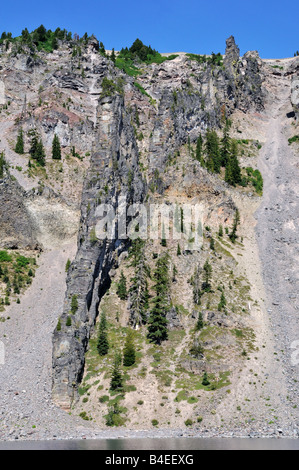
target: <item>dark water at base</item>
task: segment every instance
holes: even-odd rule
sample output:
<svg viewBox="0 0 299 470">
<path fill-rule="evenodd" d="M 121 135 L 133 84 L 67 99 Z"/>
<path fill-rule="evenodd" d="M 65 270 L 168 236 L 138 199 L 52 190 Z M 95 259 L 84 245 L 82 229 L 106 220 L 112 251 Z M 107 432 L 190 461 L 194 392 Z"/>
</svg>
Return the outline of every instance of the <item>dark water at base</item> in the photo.
<svg viewBox="0 0 299 470">
<path fill-rule="evenodd" d="M 299 450 L 299 439 L 267 439 L 218 438 L 181 438 L 177 439 L 107 439 L 99 440 L 37 441 L 22 441 L 0 442 L 0 450 L 88 450 L 123 451 L 152 450 L 156 451 L 169 450 L 181 451 L 204 450 Z"/>
</svg>

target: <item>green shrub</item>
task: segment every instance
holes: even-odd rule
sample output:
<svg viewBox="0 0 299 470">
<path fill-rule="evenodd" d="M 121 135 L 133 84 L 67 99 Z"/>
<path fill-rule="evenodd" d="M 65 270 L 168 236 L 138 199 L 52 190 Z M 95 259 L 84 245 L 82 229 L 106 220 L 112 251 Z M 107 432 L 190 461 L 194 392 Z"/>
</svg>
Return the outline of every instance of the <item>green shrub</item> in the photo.
<svg viewBox="0 0 299 470">
<path fill-rule="evenodd" d="M 204 349 L 200 341 L 196 339 L 195 339 L 191 348 L 190 349 L 190 353 L 193 357 L 198 358 L 199 358 L 203 357 L 204 353 Z"/>
<path fill-rule="evenodd" d="M 299 135 L 297 135 L 293 136 L 294 137 L 288 139 L 289 145 L 290 145 L 295 142 L 299 142 Z"/>
<path fill-rule="evenodd" d="M 192 404 L 197 403 L 198 401 L 198 399 L 196 397 L 192 396 L 193 397 L 189 397 L 187 401 L 187 403 Z"/>
<path fill-rule="evenodd" d="M 71 312 L 73 315 L 77 312 L 78 308 L 78 297 L 77 295 L 73 295 L 72 297 L 71 304 Z"/>
<path fill-rule="evenodd" d="M 0 251 L 0 262 L 11 262 L 12 260 L 11 254 L 10 256 L 7 251 L 3 250 L 4 251 Z"/>
<path fill-rule="evenodd" d="M 187 419 L 185 422 L 185 424 L 188 428 L 188 426 L 192 426 L 193 425 L 193 421 L 191 419 Z"/>
<path fill-rule="evenodd" d="M 66 264 L 65 271 L 68 272 L 71 265 L 71 261 L 68 259 Z"/>
<path fill-rule="evenodd" d="M 84 411 L 85 412 L 81 412 L 79 415 L 82 419 L 88 421 L 92 419 L 88 417 L 86 412 Z"/>
<path fill-rule="evenodd" d="M 259 170 L 258 169 L 254 170 L 253 169 L 252 167 L 247 167 L 246 170 L 248 176 L 249 181 L 251 182 L 254 187 L 256 191 L 259 195 L 262 195 L 263 191 L 263 178 Z"/>
<path fill-rule="evenodd" d="M 125 423 L 125 419 L 124 418 L 120 416 L 123 410 L 125 409 L 120 408 L 117 402 L 109 408 L 108 414 L 105 416 L 106 422 L 106 426 L 111 426 L 109 427 L 116 426 L 121 426 Z"/>
<path fill-rule="evenodd" d="M 109 401 L 109 396 L 105 395 L 104 395 L 100 397 L 99 398 L 99 402 L 101 403 L 105 403 Z"/>
<path fill-rule="evenodd" d="M 18 256 L 16 259 L 16 260 L 18 267 L 23 268 L 27 267 L 30 263 L 30 259 L 25 257 L 26 256 Z"/>
</svg>

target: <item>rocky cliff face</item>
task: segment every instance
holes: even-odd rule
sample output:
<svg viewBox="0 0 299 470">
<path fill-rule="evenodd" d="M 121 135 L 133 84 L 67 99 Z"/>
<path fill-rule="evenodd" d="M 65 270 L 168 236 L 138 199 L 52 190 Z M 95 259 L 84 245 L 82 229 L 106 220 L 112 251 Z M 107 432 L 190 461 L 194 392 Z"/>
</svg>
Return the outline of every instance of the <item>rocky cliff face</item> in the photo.
<svg viewBox="0 0 299 470">
<path fill-rule="evenodd" d="M 94 237 L 94 231 L 97 221 L 97 205 L 105 203 L 116 209 L 120 195 L 127 194 L 127 204 L 137 202 L 161 202 L 161 198 L 170 201 L 187 201 L 189 197 L 205 204 L 208 217 L 207 222 L 232 223 L 235 207 L 218 180 L 200 168 L 199 162 L 194 162 L 192 172 L 187 158 L 185 170 L 169 168 L 169 158 L 179 152 L 185 144 L 194 145 L 200 132 L 204 133 L 210 127 L 219 128 L 224 115 L 229 116 L 236 108 L 245 111 L 249 109 L 261 110 L 263 106 L 261 63 L 257 53 L 248 53 L 241 60 L 233 38 L 228 41 L 224 67 L 201 64 L 185 55 L 160 65 L 154 64 L 146 67 L 143 74 L 138 77 L 138 83 L 146 93 L 140 92 L 134 85 L 135 80 L 114 69 L 110 63 L 93 55 L 86 57 L 87 77 L 93 76 L 92 86 L 97 102 L 92 138 L 93 142 L 92 155 L 82 194 L 81 215 L 77 256 L 69 271 L 64 311 L 61 317 L 59 328 L 55 330 L 53 340 L 53 396 L 56 402 L 67 409 L 78 399 L 77 390 L 83 376 L 87 346 L 98 312 L 100 301 L 111 284 L 110 274 L 118 267 L 120 254 L 128 248 L 128 242 L 117 237 L 111 241 L 97 241 Z M 47 83 L 84 92 L 86 84 L 69 73 L 56 72 Z M 105 96 L 103 77 L 113 81 L 113 90 Z M 171 325 L 180 325 L 175 309 L 170 314 Z M 71 314 L 71 303 L 74 296 L 78 298 L 78 307 L 75 314 Z"/>
<path fill-rule="evenodd" d="M 297 121 L 299 118 L 299 75 L 295 75 L 293 78 L 292 82 L 291 99 L 291 100 L 294 110 Z"/>
<path fill-rule="evenodd" d="M 1 238 L 1 245 L 6 248 L 17 248 L 34 249 L 38 248 L 39 244 L 37 240 L 37 233 L 38 229 L 36 224 L 26 206 L 26 193 L 19 184 L 15 181 L 7 174 L 0 182 L 0 208 L 1 226 L 0 230 Z"/>
<path fill-rule="evenodd" d="M 126 424 L 129 429 L 147 429 L 153 426 L 176 429 L 191 425 L 230 429 L 237 425 L 251 427 L 254 417 L 256 429 L 286 413 L 279 398 L 289 395 L 281 389 L 272 397 L 273 391 L 283 375 L 278 375 L 272 348 L 254 229 L 256 221 L 253 214 L 260 205 L 263 183 L 257 164 L 257 155 L 272 173 L 277 162 L 279 171 L 267 189 L 275 188 L 285 165 L 282 156 L 291 162 L 295 155 L 297 143 L 288 146 L 287 138 L 294 136 L 294 113 L 298 116 L 297 90 L 298 58 L 281 60 L 261 60 L 255 50 L 241 57 L 234 38 L 227 39 L 225 58 L 181 53 L 162 63 L 137 63 L 127 74 L 101 53 L 95 37 L 85 41 L 60 41 L 58 49 L 49 53 L 9 44 L 0 48 L 0 153 L 4 152 L 7 167 L 0 182 L 0 245 L 6 249 L 18 249 L 12 259 L 20 254 L 32 258 L 31 248 L 42 251 L 30 290 L 15 303 L 17 294 L 10 296 L 11 307 L 1 300 L 0 311 L 12 314 L 9 322 L 0 316 L 11 358 L 1 381 L 6 385 L 6 405 L 13 411 L 8 421 L 22 423 L 25 407 L 18 408 L 8 394 L 17 387 L 31 391 L 29 409 L 35 409 L 35 419 L 40 423 L 43 409 L 50 405 L 48 417 L 56 434 L 56 415 L 64 422 L 65 412 L 55 413 L 50 397 L 65 410 L 72 410 L 71 421 L 77 415 L 102 427 L 107 423 L 112 406 L 117 413 L 115 425 Z M 125 214 L 125 228 L 133 219 L 128 210 L 141 202 L 149 216 L 151 206 L 173 211 L 170 232 L 179 225 L 181 238 L 163 237 L 163 223 L 158 237 L 148 236 L 142 246 L 142 258 L 137 267 L 132 264 L 132 242 L 122 234 L 119 220 L 112 219 L 111 236 L 100 239 L 98 229 L 103 212 Z M 158 260 L 168 253 L 168 339 L 160 344 L 149 343 L 145 326 L 133 296 L 148 300 L 143 316 L 148 320 L 156 294 L 154 275 Z M 208 167 L 207 134 L 212 128 L 223 146 L 228 117 L 230 121 L 229 157 L 237 150 L 241 176 L 236 185 L 228 184 L 223 163 L 218 172 Z M 122 367 L 124 387 L 116 393 L 109 387 L 116 350 L 123 352 L 128 331 L 133 335 L 136 355 L 135 365 Z M 267 253 L 265 267 L 273 266 L 269 261 L 266 232 L 271 231 L 276 243 L 284 243 L 286 239 L 278 237 L 276 219 L 280 206 L 268 195 L 260 212 L 270 215 L 272 222 L 259 230 Z M 101 313 L 106 314 L 110 349 L 104 357 L 97 350 L 98 320 Z M 37 132 L 45 147 L 45 166 L 40 166 L 29 154 L 32 130 Z M 187 223 L 186 207 L 200 207 L 201 223 Z M 53 135 L 60 137 L 62 160 L 52 160 Z M 14 144 L 22 127 L 25 153 L 17 155 Z M 31 341 L 33 329 L 37 348 L 32 352 L 29 342 L 24 350 L 24 330 Z M 0 276 L 1 296 L 9 294 L 9 287 Z M 119 296 L 120 279 L 126 281 L 127 295 Z M 197 156 L 199 135 L 204 139 L 203 154 Z M 16 349 L 22 358 L 22 368 L 11 353 Z M 201 242 L 197 249 L 190 248 L 199 233 Z M 262 411 L 271 394 L 271 410 Z M 17 281 L 12 260 L 9 275 Z M 67 278 L 65 296 L 63 300 L 66 261 Z M 29 374 L 41 388 L 31 386 Z M 283 226 L 293 231 L 292 219 Z M 295 176 L 294 166 L 285 181 Z M 286 128 L 282 129 L 278 115 L 282 116 Z M 279 184 L 283 194 L 289 186 Z M 46 341 L 53 330 L 53 342 Z M 284 290 L 288 294 L 286 273 Z M 284 252 L 279 246 L 275 256 Z"/>
<path fill-rule="evenodd" d="M 95 324 L 100 299 L 110 285 L 109 271 L 118 265 L 118 258 L 127 245 L 127 241 L 123 241 L 117 236 L 113 240 L 96 241 L 95 236 L 95 228 L 98 221 L 97 216 L 97 207 L 101 204 L 108 204 L 117 211 L 120 196 L 126 195 L 127 204 L 139 203 L 143 201 L 145 196 L 145 186 L 139 168 L 138 150 L 131 121 L 131 115 L 125 109 L 123 96 L 118 93 L 113 96 L 104 97 L 99 100 L 97 111 L 97 122 L 95 130 L 95 139 L 91 161 L 90 168 L 86 177 L 82 196 L 80 228 L 78 238 L 78 253 L 69 273 L 65 307 L 61 320 L 62 327 L 60 331 L 55 330 L 53 342 L 54 346 L 53 359 L 53 395 L 56 401 L 67 407 L 76 397 L 76 387 L 81 380 L 84 369 L 84 359 L 91 328 Z M 72 326 L 66 326 L 66 319 L 70 315 L 71 301 L 75 294 L 78 299 L 78 309 L 72 317 Z M 115 228 L 117 232 L 117 225 L 115 221 Z"/>
<path fill-rule="evenodd" d="M 107 312 L 108 319 L 116 330 L 117 338 L 122 337 L 118 322 L 125 328 L 132 323 L 130 303 L 119 303 L 114 292 L 120 270 L 124 270 L 129 284 L 133 274 L 126 262 L 130 241 L 119 233 L 115 222 L 115 236 L 100 241 L 97 237 L 99 210 L 105 204 L 116 212 L 135 203 L 154 204 L 199 204 L 204 209 L 202 222 L 204 245 L 199 252 L 191 252 L 182 245 L 183 259 L 177 256 L 177 242 L 168 242 L 172 269 L 178 271 L 178 280 L 174 274 L 170 295 L 172 306 L 168 314 L 169 327 L 174 339 L 181 334 L 187 335 L 182 343 L 169 342 L 180 350 L 170 369 L 183 368 L 183 374 L 194 373 L 201 374 L 207 366 L 212 374 L 229 373 L 235 361 L 229 359 L 228 350 L 233 346 L 239 355 L 240 344 L 234 338 L 234 329 L 250 327 L 232 311 L 228 321 L 209 298 L 202 309 L 204 321 L 212 328 L 227 328 L 227 333 L 205 338 L 205 347 L 223 348 L 223 357 L 217 359 L 212 353 L 209 361 L 192 358 L 186 352 L 194 338 L 194 327 L 198 314 L 198 306 L 194 305 L 192 276 L 201 270 L 206 259 L 213 260 L 213 268 L 220 278 L 225 271 L 227 289 L 232 289 L 229 273 L 239 269 L 238 264 L 225 245 L 217 242 L 218 253 L 213 250 L 213 238 L 220 226 L 231 231 L 237 207 L 235 195 L 223 180 L 223 175 L 210 174 L 195 157 L 195 148 L 198 137 L 213 128 L 220 134 L 225 120 L 237 113 L 262 112 L 266 95 L 263 88 L 264 66 L 256 51 L 241 56 L 233 36 L 227 40 L 224 63 L 204 60 L 193 54 L 182 54 L 160 64 L 143 65 L 137 76 L 130 76 L 114 66 L 113 62 L 99 53 L 97 40 L 93 39 L 85 44 L 80 55 L 74 54 L 74 44 L 63 44 L 51 54 L 34 54 L 29 50 L 15 51 L 12 45 L 8 51 L 2 49 L 0 78 L 4 96 L 2 115 L 7 114 L 8 122 L 1 121 L 2 141 L 12 177 L 2 181 L 3 189 L 0 197 L 11 210 L 3 216 L 2 239 L 5 246 L 39 247 L 45 249 L 72 239 L 77 233 L 77 253 L 68 271 L 66 292 L 63 311 L 53 334 L 53 399 L 66 410 L 78 402 L 78 389 L 86 372 L 86 355 L 93 337 L 98 314 L 111 302 Z M 46 151 L 46 168 L 33 165 L 27 169 L 28 155 L 18 156 L 12 147 L 21 126 L 24 132 L 25 152 L 29 151 L 30 139 L 28 132 L 35 129 L 43 141 Z M 146 258 L 153 273 L 155 259 L 162 249 L 159 241 L 147 240 L 145 247 Z M 60 138 L 63 159 L 55 163 L 50 156 L 54 134 Z M 230 303 L 237 302 L 242 313 L 245 309 L 244 298 L 238 294 Z M 254 141 L 249 149 L 254 156 L 257 146 Z M 237 137 L 240 130 L 235 126 L 234 131 Z M 22 222 L 15 227 L 16 218 Z"/>
</svg>

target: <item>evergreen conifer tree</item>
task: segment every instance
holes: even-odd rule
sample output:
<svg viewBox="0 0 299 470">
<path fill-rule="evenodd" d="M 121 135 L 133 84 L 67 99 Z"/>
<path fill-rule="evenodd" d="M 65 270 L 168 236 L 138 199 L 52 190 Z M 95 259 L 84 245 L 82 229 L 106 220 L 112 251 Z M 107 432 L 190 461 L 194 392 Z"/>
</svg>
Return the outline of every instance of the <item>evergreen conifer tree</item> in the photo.
<svg viewBox="0 0 299 470">
<path fill-rule="evenodd" d="M 202 136 L 200 133 L 199 136 L 197 140 L 196 151 L 196 159 L 201 162 L 202 161 L 203 147 L 203 141 Z"/>
<path fill-rule="evenodd" d="M 113 47 L 112 52 L 110 56 L 110 58 L 114 64 L 116 60 L 116 58 L 115 51 Z"/>
<path fill-rule="evenodd" d="M 122 390 L 123 388 L 123 378 L 121 370 L 121 362 L 122 362 L 120 353 L 116 352 L 114 359 L 114 360 L 111 379 L 110 386 L 110 390 L 113 391 L 118 390 Z"/>
<path fill-rule="evenodd" d="M 17 140 L 15 148 L 15 152 L 19 154 L 24 154 L 24 143 L 23 132 L 22 128 L 20 128 L 18 134 Z"/>
<path fill-rule="evenodd" d="M 229 237 L 233 244 L 236 240 L 238 238 L 237 233 L 237 228 L 240 222 L 240 214 L 238 209 L 237 208 L 235 213 L 233 225 L 231 232 L 229 233 Z"/>
<path fill-rule="evenodd" d="M 123 353 L 123 365 L 127 367 L 129 367 L 135 363 L 136 359 L 136 353 L 134 343 L 133 332 L 130 328 L 127 334 L 125 345 Z"/>
<path fill-rule="evenodd" d="M 226 167 L 230 154 L 231 140 L 229 135 L 229 131 L 231 126 L 231 122 L 227 119 L 226 119 L 224 128 L 223 132 L 223 136 L 221 142 L 221 147 L 220 151 L 221 155 L 221 166 Z"/>
<path fill-rule="evenodd" d="M 100 356 L 104 356 L 108 353 L 109 349 L 108 335 L 107 332 L 107 321 L 104 312 L 102 312 L 100 319 L 99 329 L 98 334 L 97 349 Z"/>
<path fill-rule="evenodd" d="M 131 266 L 134 267 L 134 274 L 131 280 L 131 285 L 129 291 L 130 315 L 130 323 L 133 328 L 146 323 L 147 319 L 146 315 L 149 307 L 149 302 L 148 279 L 150 276 L 150 271 L 146 262 L 144 249 L 145 247 L 145 242 L 139 238 L 133 240 L 129 256 L 131 260 Z"/>
<path fill-rule="evenodd" d="M 167 340 L 168 336 L 168 328 L 167 330 L 168 321 L 166 317 L 170 308 L 169 301 L 169 255 L 166 253 L 158 258 L 154 275 L 156 283 L 154 287 L 157 296 L 154 299 L 154 305 L 151 311 L 148 323 L 148 332 L 147 336 L 151 343 L 161 344 L 161 342 Z"/>
<path fill-rule="evenodd" d="M 61 148 L 59 139 L 57 135 L 55 134 L 53 139 L 52 146 L 52 158 L 55 160 L 61 160 Z"/>
<path fill-rule="evenodd" d="M 165 226 L 163 222 L 162 231 L 161 246 L 165 247 L 167 246 L 167 242 L 165 232 Z"/>
<path fill-rule="evenodd" d="M 42 141 L 39 137 L 37 132 L 35 128 L 29 132 L 30 138 L 31 136 L 30 148 L 29 152 L 32 158 L 36 160 L 41 166 L 45 166 L 45 153 Z"/>
<path fill-rule="evenodd" d="M 202 383 L 202 385 L 206 386 L 210 385 L 210 381 L 209 383 L 207 372 L 204 372 Z"/>
<path fill-rule="evenodd" d="M 172 278 L 172 282 L 176 282 L 177 278 L 176 280 L 176 277 L 178 273 L 178 271 L 175 265 L 173 265 L 173 271 Z"/>
<path fill-rule="evenodd" d="M 27 28 L 26 27 L 23 31 L 22 29 L 21 37 L 22 35 L 22 42 L 26 43 L 30 41 L 28 40 L 32 39 L 30 38 L 30 34 Z"/>
<path fill-rule="evenodd" d="M 58 48 L 58 41 L 56 36 L 53 36 L 51 43 L 51 46 L 53 50 L 57 50 Z"/>
<path fill-rule="evenodd" d="M 37 151 L 38 141 L 38 134 L 36 130 L 37 129 L 33 129 L 29 131 L 28 134 L 31 138 L 30 143 L 30 147 L 29 152 L 32 157 L 34 159 Z"/>
<path fill-rule="evenodd" d="M 202 287 L 205 292 L 210 292 L 211 290 L 211 283 L 210 285 L 212 272 L 212 267 L 208 261 L 207 259 L 206 261 L 203 268 L 204 270 L 204 282 Z"/>
<path fill-rule="evenodd" d="M 178 242 L 177 251 L 177 256 L 180 256 L 181 254 L 181 250 L 180 245 Z"/>
<path fill-rule="evenodd" d="M 242 179 L 241 171 L 238 160 L 238 148 L 236 140 L 232 140 L 231 144 L 230 153 L 230 154 L 227 161 L 225 175 L 225 181 L 229 184 L 235 186 L 241 183 Z"/>
<path fill-rule="evenodd" d="M 128 295 L 127 290 L 126 278 L 125 277 L 123 271 L 121 271 L 121 276 L 119 281 L 117 285 L 117 292 L 116 292 L 118 296 L 121 300 L 126 300 Z"/>
<path fill-rule="evenodd" d="M 0 178 L 2 179 L 4 176 L 5 163 L 4 152 L 1 152 L 0 155 Z"/>
<path fill-rule="evenodd" d="M 37 149 L 36 153 L 35 158 L 37 161 L 41 166 L 45 166 L 45 152 L 42 141 L 40 138 L 37 145 Z"/>
<path fill-rule="evenodd" d="M 100 42 L 99 46 L 99 50 L 100 54 L 103 54 L 101 55 L 106 56 L 105 46 L 104 46 L 103 42 Z"/>
<path fill-rule="evenodd" d="M 198 317 L 198 319 L 196 325 L 196 330 L 198 331 L 202 329 L 204 325 L 203 318 L 203 316 L 201 312 L 199 312 Z"/>
<path fill-rule="evenodd" d="M 226 299 L 223 291 L 222 290 L 221 296 L 220 303 L 219 301 L 218 307 L 218 311 L 222 311 L 223 307 L 224 309 L 226 305 Z"/>
<path fill-rule="evenodd" d="M 191 279 L 191 284 L 193 287 L 193 298 L 195 305 L 201 305 L 201 297 L 202 295 L 200 283 L 200 270 L 199 266 L 197 266 Z"/>
<path fill-rule="evenodd" d="M 213 237 L 211 237 L 210 240 L 210 248 L 213 252 L 215 249 L 215 242 Z"/>
<path fill-rule="evenodd" d="M 219 139 L 215 130 L 208 130 L 206 136 L 205 150 L 206 152 L 207 157 L 206 162 L 206 167 L 210 172 L 215 173 L 220 173 L 221 165 L 221 159 L 219 145 Z"/>
</svg>

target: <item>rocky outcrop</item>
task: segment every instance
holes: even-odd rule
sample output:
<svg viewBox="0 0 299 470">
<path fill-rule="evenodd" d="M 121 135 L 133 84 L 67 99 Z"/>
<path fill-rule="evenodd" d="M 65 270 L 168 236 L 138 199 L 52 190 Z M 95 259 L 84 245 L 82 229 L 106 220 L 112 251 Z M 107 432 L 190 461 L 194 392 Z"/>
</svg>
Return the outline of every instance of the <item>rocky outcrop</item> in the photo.
<svg viewBox="0 0 299 470">
<path fill-rule="evenodd" d="M 65 242 L 76 236 L 78 229 L 78 222 L 79 216 L 77 208 L 66 201 L 49 188 L 40 186 L 37 191 L 33 190 L 26 192 L 11 175 L 7 174 L 4 179 L 0 180 L 0 215 L 1 219 L 0 230 L 0 240 L 1 247 L 17 249 L 36 249 L 40 250 L 46 247 L 48 248 Z"/>
<path fill-rule="evenodd" d="M 227 97 L 230 103 L 229 109 L 232 109 L 232 106 L 245 112 L 254 109 L 258 111 L 263 110 L 265 95 L 262 89 L 262 62 L 257 51 L 249 51 L 241 58 L 238 46 L 236 45 L 233 35 L 226 41 L 226 49 L 224 61 L 224 65 L 226 74 L 226 85 Z"/>
<path fill-rule="evenodd" d="M 117 93 L 113 96 L 104 97 L 99 101 L 94 149 L 90 167 L 86 180 L 82 196 L 81 223 L 78 241 L 78 252 L 68 276 L 64 311 L 60 320 L 61 328 L 55 330 L 53 340 L 53 399 L 64 408 L 68 408 L 77 396 L 77 386 L 81 379 L 84 368 L 84 358 L 91 329 L 94 324 L 98 311 L 99 300 L 110 285 L 109 271 L 118 264 L 118 257 L 127 246 L 127 240 L 120 238 L 118 234 L 110 239 L 97 240 L 95 236 L 95 228 L 98 221 L 97 216 L 97 209 L 100 204 L 108 204 L 116 211 L 120 198 L 126 194 L 126 204 L 141 202 L 145 195 L 145 187 L 138 166 L 138 150 L 135 139 L 134 132 L 130 119 L 130 114 L 126 112 L 123 96 Z M 70 314 L 71 306 L 71 300 L 75 294 L 78 299 L 78 308 L 75 314 Z M 67 317 L 71 318 L 71 325 L 67 326 L 67 321 Z M 117 221 L 114 226 L 117 230 Z"/>
<path fill-rule="evenodd" d="M 0 217 L 1 221 L 0 228 L 0 239 L 1 247 L 12 248 L 35 249 L 39 247 L 38 238 L 37 240 L 38 227 L 34 219 L 31 215 L 26 206 L 26 193 L 12 177 L 8 173 L 3 180 L 0 179 Z"/>
<path fill-rule="evenodd" d="M 174 154 L 181 145 L 196 141 L 200 133 L 204 134 L 208 128 L 219 128 L 224 114 L 228 117 L 236 108 L 246 112 L 250 110 L 259 112 L 263 109 L 265 95 L 262 88 L 263 75 L 262 70 L 262 62 L 257 52 L 248 52 L 241 58 L 233 37 L 227 39 L 227 47 L 223 66 L 213 64 L 209 62 L 201 63 L 193 57 L 186 56 L 155 66 L 149 67 L 143 75 L 138 77 L 138 81 L 152 98 L 156 100 L 156 115 L 153 124 L 152 138 L 149 143 L 149 167 L 153 174 L 164 169 L 168 156 Z"/>
<path fill-rule="evenodd" d="M 226 48 L 224 60 L 224 65 L 226 69 L 230 71 L 231 74 L 234 74 L 234 71 L 236 66 L 240 59 L 240 50 L 238 46 L 236 45 L 234 36 L 230 36 L 226 41 Z"/>
<path fill-rule="evenodd" d="M 295 114 L 296 119 L 299 120 L 299 75 L 293 77 L 291 88 L 291 101 Z"/>
<path fill-rule="evenodd" d="M 147 67 L 143 75 L 138 78 L 138 84 L 145 89 L 142 95 L 134 85 L 135 79 L 125 76 L 114 68 L 106 59 L 97 58 L 96 62 L 86 61 L 86 73 L 93 73 L 92 89 L 100 90 L 95 126 L 87 134 L 94 143 L 90 166 L 85 182 L 82 197 L 80 228 L 78 238 L 78 251 L 68 275 L 64 310 L 53 336 L 53 399 L 66 410 L 77 400 L 77 389 L 83 375 L 85 358 L 89 338 L 96 320 L 100 300 L 110 285 L 110 271 L 117 267 L 119 255 L 128 248 L 128 242 L 117 234 L 110 239 L 98 240 L 96 236 L 98 205 L 107 204 L 115 212 L 122 197 L 126 193 L 125 205 L 144 201 L 148 191 L 140 172 L 141 152 L 147 156 L 148 186 L 161 195 L 168 191 L 177 175 L 166 174 L 167 161 L 186 143 L 196 141 L 200 132 L 205 133 L 208 128 L 219 128 L 224 114 L 228 117 L 235 108 L 259 110 L 263 107 L 263 95 L 261 91 L 261 61 L 256 53 L 249 53 L 240 60 L 238 48 L 231 38 L 227 44 L 227 52 L 224 67 L 210 64 L 202 64 L 187 57 L 183 57 L 158 65 L 154 64 Z M 182 187 L 189 197 L 206 198 L 207 205 L 216 201 L 219 206 L 217 217 L 233 218 L 234 209 L 229 198 L 219 198 L 219 193 L 224 194 L 224 186 L 218 184 L 215 178 L 200 168 L 200 185 L 196 174 L 184 176 Z M 86 86 L 80 77 L 70 71 L 63 70 L 53 74 L 49 79 L 48 85 L 72 89 L 83 92 Z M 174 308 L 168 319 L 173 329 L 183 326 Z M 103 77 L 115 81 L 108 92 L 101 86 Z M 133 110 L 139 110 L 141 126 L 138 132 Z M 76 295 L 78 308 L 72 311 L 71 302 Z M 141 130 L 151 135 L 143 140 L 144 136 L 136 141 Z M 55 125 L 58 116 L 52 116 Z M 225 206 L 222 212 L 221 203 Z"/>
</svg>

